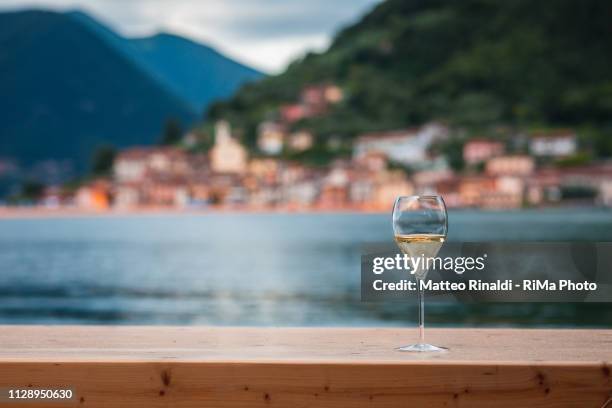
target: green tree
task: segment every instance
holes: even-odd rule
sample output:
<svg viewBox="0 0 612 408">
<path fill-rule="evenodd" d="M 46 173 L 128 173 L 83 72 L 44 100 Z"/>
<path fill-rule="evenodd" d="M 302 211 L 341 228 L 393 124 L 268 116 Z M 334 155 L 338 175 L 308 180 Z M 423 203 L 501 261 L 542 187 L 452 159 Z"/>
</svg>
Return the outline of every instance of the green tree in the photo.
<svg viewBox="0 0 612 408">
<path fill-rule="evenodd" d="M 448 140 L 438 143 L 431 147 L 431 153 L 436 154 L 434 155 L 440 154 L 444 155 L 452 169 L 456 171 L 460 171 L 464 169 L 465 165 L 463 158 L 463 147 L 465 142 L 463 138 L 455 135 L 453 135 Z"/>
<path fill-rule="evenodd" d="M 165 123 L 163 131 L 160 142 L 161 145 L 174 145 L 181 141 L 183 130 L 181 124 L 177 119 L 173 118 L 169 118 Z"/>
<path fill-rule="evenodd" d="M 113 147 L 108 145 L 104 145 L 98 147 L 94 152 L 91 163 L 91 174 L 95 176 L 102 176 L 110 174 L 116 154 L 116 149 Z"/>
<path fill-rule="evenodd" d="M 44 184 L 34 180 L 25 180 L 21 187 L 21 192 L 20 197 L 25 200 L 32 201 L 36 201 L 42 197 L 45 188 Z"/>
</svg>

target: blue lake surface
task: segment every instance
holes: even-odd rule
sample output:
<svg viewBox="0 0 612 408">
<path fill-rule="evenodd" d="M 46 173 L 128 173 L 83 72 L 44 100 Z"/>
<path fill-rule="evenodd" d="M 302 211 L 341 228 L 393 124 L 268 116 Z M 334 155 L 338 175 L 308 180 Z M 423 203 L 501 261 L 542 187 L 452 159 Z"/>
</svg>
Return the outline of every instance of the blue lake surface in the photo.
<svg viewBox="0 0 612 408">
<path fill-rule="evenodd" d="M 412 303 L 392 304 L 360 302 L 360 258 L 364 244 L 392 242 L 391 214 L 214 214 L 202 215 L 114 216 L 34 219 L 9 219 L 0 221 L 0 323 L 91 324 L 181 324 L 296 326 L 415 325 L 416 305 Z M 594 209 L 510 212 L 451 212 L 449 216 L 449 241 L 518 240 L 553 241 L 612 241 L 612 212 Z M 484 305 L 432 304 L 426 307 L 428 325 L 445 326 L 589 326 L 606 327 L 612 323 L 612 306 L 605 304 L 488 304 Z"/>
</svg>

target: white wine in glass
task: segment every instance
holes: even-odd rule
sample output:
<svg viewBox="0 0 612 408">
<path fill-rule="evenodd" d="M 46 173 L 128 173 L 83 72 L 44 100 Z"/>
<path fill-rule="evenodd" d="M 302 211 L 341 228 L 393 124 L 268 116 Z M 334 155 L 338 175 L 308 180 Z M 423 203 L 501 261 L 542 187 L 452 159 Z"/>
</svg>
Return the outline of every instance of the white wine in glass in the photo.
<svg viewBox="0 0 612 408">
<path fill-rule="evenodd" d="M 402 252 L 410 257 L 416 257 L 433 258 L 437 255 L 447 236 L 447 212 L 442 196 L 401 196 L 396 199 L 393 211 L 393 228 L 396 242 Z M 425 265 L 420 264 L 419 268 L 413 272 L 418 285 L 419 329 L 419 343 L 398 348 L 400 351 L 423 352 L 433 352 L 446 351 L 447 349 L 426 343 L 424 335 L 424 292 L 420 282 L 426 279 L 428 270 Z"/>
<path fill-rule="evenodd" d="M 426 258 L 432 258 L 436 256 L 445 240 L 445 236 L 438 234 L 412 234 L 410 235 L 395 235 L 395 240 L 401 251 L 410 257 L 418 257 L 423 256 Z M 420 267 L 413 275 L 418 279 L 425 279 L 428 271 L 425 267 Z"/>
</svg>

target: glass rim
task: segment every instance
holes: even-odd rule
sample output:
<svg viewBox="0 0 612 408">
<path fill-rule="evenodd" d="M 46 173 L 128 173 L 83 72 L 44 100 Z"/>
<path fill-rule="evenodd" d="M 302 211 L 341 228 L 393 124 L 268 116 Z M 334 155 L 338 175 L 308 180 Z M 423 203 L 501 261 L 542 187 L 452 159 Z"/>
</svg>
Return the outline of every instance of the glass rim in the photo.
<svg viewBox="0 0 612 408">
<path fill-rule="evenodd" d="M 404 196 L 397 196 L 395 202 L 397 202 L 403 199 L 439 199 L 445 204 L 444 200 L 442 195 L 406 195 Z"/>
</svg>

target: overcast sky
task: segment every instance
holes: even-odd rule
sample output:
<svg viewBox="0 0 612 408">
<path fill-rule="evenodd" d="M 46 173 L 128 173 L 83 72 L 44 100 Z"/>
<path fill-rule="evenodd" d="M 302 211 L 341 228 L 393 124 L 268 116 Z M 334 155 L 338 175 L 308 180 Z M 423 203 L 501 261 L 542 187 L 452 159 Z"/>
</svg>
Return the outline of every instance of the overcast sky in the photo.
<svg viewBox="0 0 612 408">
<path fill-rule="evenodd" d="M 270 73 L 282 71 L 291 60 L 310 50 L 321 50 L 325 48 L 336 31 L 343 26 L 355 21 L 381 0 L 0 0 L 0 10 L 29 8 L 33 7 L 63 10 L 78 8 L 93 15 L 127 37 L 149 35 L 158 31 L 167 31 L 186 36 L 214 47 L 227 55 L 247 64 Z"/>
</svg>

